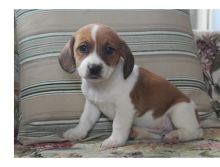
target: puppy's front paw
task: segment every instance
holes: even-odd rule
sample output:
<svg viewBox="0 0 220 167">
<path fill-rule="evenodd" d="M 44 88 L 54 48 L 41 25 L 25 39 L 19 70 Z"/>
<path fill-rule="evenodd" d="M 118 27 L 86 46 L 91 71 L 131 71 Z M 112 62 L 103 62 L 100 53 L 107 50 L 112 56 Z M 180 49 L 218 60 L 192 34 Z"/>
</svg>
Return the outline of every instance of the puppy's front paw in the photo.
<svg viewBox="0 0 220 167">
<path fill-rule="evenodd" d="M 86 137 L 86 133 L 83 133 L 82 130 L 77 129 L 79 128 L 73 128 L 71 129 L 70 129 L 65 132 L 64 131 L 63 137 L 68 140 L 73 141 L 79 140 L 85 138 Z"/>
<path fill-rule="evenodd" d="M 101 146 L 102 151 L 103 150 L 106 149 L 113 148 L 117 147 L 122 146 L 127 142 L 118 138 L 109 137 L 108 139 L 104 140 L 104 141 Z"/>
</svg>

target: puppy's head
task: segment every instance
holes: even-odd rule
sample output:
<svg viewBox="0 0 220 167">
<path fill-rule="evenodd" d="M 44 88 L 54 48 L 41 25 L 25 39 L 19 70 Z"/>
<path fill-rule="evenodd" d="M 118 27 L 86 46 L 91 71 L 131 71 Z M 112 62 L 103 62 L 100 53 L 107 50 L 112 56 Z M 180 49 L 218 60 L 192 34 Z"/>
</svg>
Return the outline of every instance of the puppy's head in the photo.
<svg viewBox="0 0 220 167">
<path fill-rule="evenodd" d="M 124 59 L 123 74 L 124 79 L 127 79 L 133 69 L 134 63 L 134 58 L 129 48 L 125 42 L 110 28 L 104 25 L 96 24 L 90 24 L 85 26 L 78 30 L 68 43 L 66 44 L 59 57 L 59 61 L 62 68 L 66 71 L 72 73 L 74 72 L 76 68 L 80 76 L 85 79 L 96 82 L 101 81 L 108 79 L 114 70 L 118 63 L 120 58 Z"/>
</svg>

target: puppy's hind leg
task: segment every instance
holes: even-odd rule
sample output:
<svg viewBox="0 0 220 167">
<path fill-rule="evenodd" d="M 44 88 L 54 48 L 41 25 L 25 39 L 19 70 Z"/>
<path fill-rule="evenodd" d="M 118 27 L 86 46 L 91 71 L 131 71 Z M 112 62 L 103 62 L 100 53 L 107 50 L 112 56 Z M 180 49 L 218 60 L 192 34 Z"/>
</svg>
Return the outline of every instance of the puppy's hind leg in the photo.
<svg viewBox="0 0 220 167">
<path fill-rule="evenodd" d="M 201 129 L 198 121 L 196 115 L 196 108 L 195 104 L 191 101 L 192 102 L 181 102 L 170 108 L 170 118 L 172 123 L 173 123 L 175 130 L 172 131 L 165 135 L 164 140 L 165 143 L 176 143 L 179 141 L 187 141 L 201 138 L 203 134 L 203 130 Z"/>
</svg>

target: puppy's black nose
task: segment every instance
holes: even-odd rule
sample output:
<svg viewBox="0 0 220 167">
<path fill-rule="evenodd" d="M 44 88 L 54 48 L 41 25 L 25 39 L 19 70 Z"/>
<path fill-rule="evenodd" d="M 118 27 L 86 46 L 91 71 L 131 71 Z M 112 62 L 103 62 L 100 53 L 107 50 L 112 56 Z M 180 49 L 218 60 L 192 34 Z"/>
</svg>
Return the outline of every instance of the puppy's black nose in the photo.
<svg viewBox="0 0 220 167">
<path fill-rule="evenodd" d="M 102 65 L 100 64 L 91 64 L 93 65 L 89 65 L 88 68 L 90 75 L 99 75 L 100 74 L 102 69 Z"/>
</svg>

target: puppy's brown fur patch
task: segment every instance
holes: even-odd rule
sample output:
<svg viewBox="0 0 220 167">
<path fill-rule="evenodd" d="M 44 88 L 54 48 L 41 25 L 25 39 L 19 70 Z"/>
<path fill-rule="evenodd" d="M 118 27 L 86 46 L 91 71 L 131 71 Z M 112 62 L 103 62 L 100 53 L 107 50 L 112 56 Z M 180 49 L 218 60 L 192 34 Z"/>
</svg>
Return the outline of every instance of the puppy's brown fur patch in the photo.
<svg viewBox="0 0 220 167">
<path fill-rule="evenodd" d="M 139 73 L 139 77 L 131 93 L 130 92 L 130 96 L 139 116 L 141 116 L 146 112 L 152 110 L 153 110 L 153 117 L 156 118 L 160 117 L 172 106 L 178 103 L 183 102 L 190 102 L 190 99 L 187 97 L 173 85 L 168 81 L 157 75 L 150 72 L 142 68 L 140 68 Z"/>
<path fill-rule="evenodd" d="M 74 55 L 76 63 L 77 68 L 83 60 L 88 55 L 94 51 L 95 46 L 95 42 L 92 38 L 91 32 L 92 26 L 93 25 L 89 25 L 84 27 L 83 28 L 76 32 L 75 37 L 75 41 L 76 41 L 74 45 Z M 79 47 L 81 45 L 84 44 L 88 45 L 89 51 L 86 55 L 80 52 Z"/>
<path fill-rule="evenodd" d="M 96 38 L 96 42 L 97 46 L 96 50 L 98 54 L 101 58 L 108 66 L 115 67 L 118 63 L 120 56 L 120 39 L 116 33 L 110 28 L 106 26 L 102 25 L 99 25 L 99 27 Z M 114 50 L 113 54 L 109 55 L 108 56 L 105 52 L 106 47 L 112 47 Z"/>
</svg>

